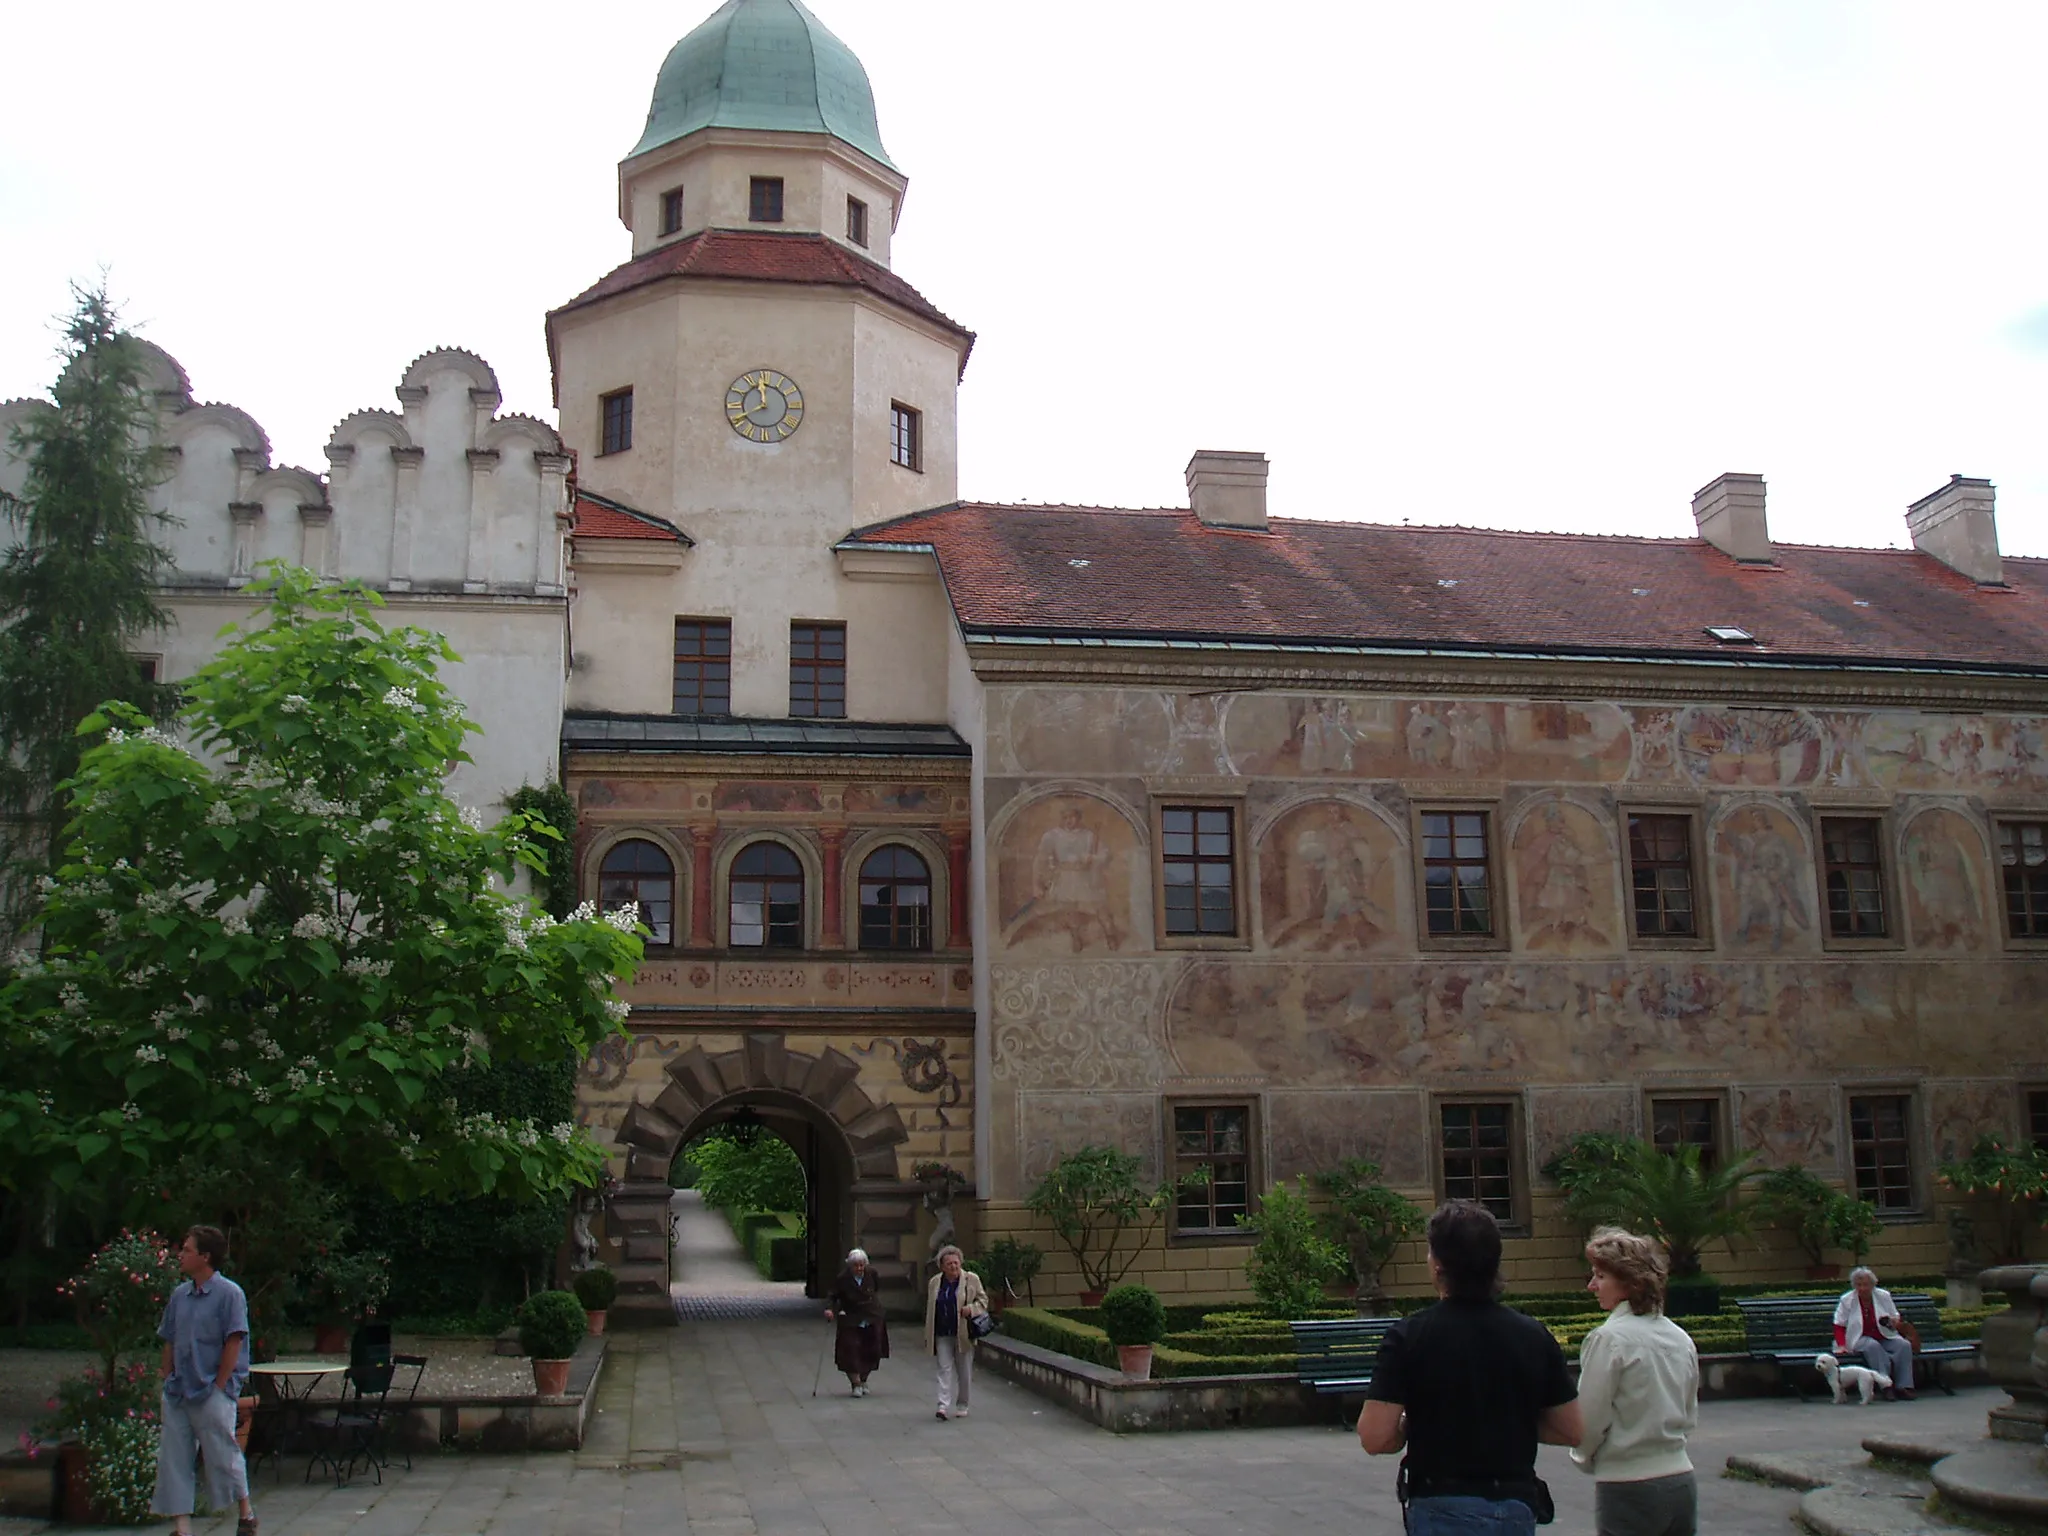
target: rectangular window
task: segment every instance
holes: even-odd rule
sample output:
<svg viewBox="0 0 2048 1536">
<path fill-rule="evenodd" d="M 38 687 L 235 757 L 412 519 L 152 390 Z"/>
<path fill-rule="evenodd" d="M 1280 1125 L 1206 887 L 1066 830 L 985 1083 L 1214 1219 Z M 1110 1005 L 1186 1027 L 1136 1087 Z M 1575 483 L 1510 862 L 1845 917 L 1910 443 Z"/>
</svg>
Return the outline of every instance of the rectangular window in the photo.
<svg viewBox="0 0 2048 1536">
<path fill-rule="evenodd" d="M 1999 856 L 2009 936 L 2016 938 L 2048 938 L 2048 822 L 2001 822 L 1998 826 Z"/>
<path fill-rule="evenodd" d="M 834 623 L 795 623 L 791 625 L 790 714 L 797 717 L 844 718 L 846 714 L 846 625 Z"/>
<path fill-rule="evenodd" d="M 783 179 L 778 177 L 752 177 L 750 181 L 749 217 L 751 222 L 780 223 L 783 219 Z"/>
<path fill-rule="evenodd" d="M 1711 1169 L 1716 1165 L 1719 1155 L 1719 1102 L 1715 1099 L 1672 1098 L 1651 1100 L 1651 1142 L 1661 1152 L 1674 1155 L 1680 1146 L 1698 1147 L 1701 1168 Z"/>
<path fill-rule="evenodd" d="M 1237 1218 L 1247 1212 L 1250 1188 L 1250 1108 L 1245 1105 L 1175 1105 L 1172 1110 L 1174 1137 L 1174 1172 L 1181 1176 L 1207 1168 L 1208 1182 L 1191 1186 L 1179 1193 L 1176 1210 L 1176 1231 L 1186 1234 L 1214 1234 L 1239 1232 Z"/>
<path fill-rule="evenodd" d="M 1882 863 L 1882 822 L 1876 818 L 1822 818 L 1821 822 L 1830 933 L 1836 938 L 1875 938 L 1887 935 Z"/>
<path fill-rule="evenodd" d="M 675 620 L 673 710 L 679 714 L 730 714 L 731 705 L 731 626 L 728 620 L 686 619 Z"/>
<path fill-rule="evenodd" d="M 2043 1152 L 2048 1154 L 2048 1089 L 2033 1089 L 2026 1093 L 2028 1131 L 2033 1144 Z"/>
<path fill-rule="evenodd" d="M 1421 815 L 1426 925 L 1430 937 L 1487 937 L 1495 933 L 1490 891 L 1489 817 L 1486 812 L 1428 811 Z"/>
<path fill-rule="evenodd" d="M 1906 1095 L 1853 1096 L 1849 1102 L 1852 1157 L 1856 1194 L 1882 1211 L 1909 1210 L 1916 1206 L 1913 1184 L 1910 1137 L 1910 1097 Z"/>
<path fill-rule="evenodd" d="M 678 187 L 664 192 L 661 196 L 659 230 L 661 236 L 668 236 L 677 233 L 683 225 L 684 188 Z"/>
<path fill-rule="evenodd" d="M 868 208 L 865 202 L 850 196 L 847 200 L 847 213 L 846 232 L 848 241 L 864 248 L 868 245 Z"/>
<path fill-rule="evenodd" d="M 1639 938 L 1696 938 L 1698 934 L 1694 899 L 1690 817 L 1685 815 L 1629 815 L 1628 829 L 1635 929 Z"/>
<path fill-rule="evenodd" d="M 601 396 L 601 456 L 627 451 L 632 445 L 633 413 L 633 389 L 627 388 Z"/>
<path fill-rule="evenodd" d="M 1161 812 L 1161 839 L 1164 927 L 1169 935 L 1235 935 L 1233 812 L 1227 807 L 1164 807 Z"/>
<path fill-rule="evenodd" d="M 1501 1222 L 1514 1222 L 1513 1104 L 1506 1102 L 1487 1103 L 1447 1103 L 1440 1105 L 1440 1164 L 1444 1199 L 1471 1199 L 1485 1205 Z"/>
<path fill-rule="evenodd" d="M 897 402 L 891 402 L 891 462 L 921 473 L 921 412 Z"/>
</svg>

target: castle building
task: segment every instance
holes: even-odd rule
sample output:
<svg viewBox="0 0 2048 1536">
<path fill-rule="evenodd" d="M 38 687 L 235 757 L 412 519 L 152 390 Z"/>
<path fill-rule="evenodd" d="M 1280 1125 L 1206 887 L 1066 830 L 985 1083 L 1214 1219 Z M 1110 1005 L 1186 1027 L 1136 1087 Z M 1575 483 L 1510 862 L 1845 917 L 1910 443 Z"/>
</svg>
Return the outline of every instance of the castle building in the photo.
<svg viewBox="0 0 2048 1536">
<path fill-rule="evenodd" d="M 628 1028 L 585 1072 L 586 1113 L 616 1135 L 625 1183 L 611 1211 L 630 1293 L 663 1304 L 669 1162 L 693 1136 L 745 1109 L 799 1146 L 812 1173 L 814 1266 L 858 1240 L 902 1298 L 927 1254 L 920 1163 L 958 1171 L 962 1231 L 1036 1237 L 1024 1196 L 1060 1154 L 1094 1141 L 1137 1153 L 1153 1177 L 1207 1168 L 1133 1273 L 1174 1294 L 1242 1292 L 1243 1215 L 1273 1183 L 1362 1155 L 1418 1199 L 1483 1198 L 1510 1226 L 1509 1273 L 1522 1283 L 1575 1283 L 1579 1261 L 1542 1166 L 1576 1132 L 1601 1129 L 1807 1166 L 1873 1200 L 1886 1220 L 1878 1261 L 1926 1273 L 1945 1257 L 1934 1167 L 1989 1129 L 2048 1136 L 2048 569 L 1998 553 L 1992 486 L 1960 477 L 1911 506 L 1912 551 L 1795 548 L 1770 541 L 1760 476 L 1723 474 L 1695 497 L 1696 539 L 1592 538 L 1377 525 L 1365 497 L 1339 523 L 1269 516 L 1260 454 L 1197 452 L 1182 510 L 969 505 L 955 499 L 956 385 L 974 339 L 890 269 L 906 181 L 885 153 L 861 65 L 797 0 L 729 0 L 663 63 L 644 135 L 618 169 L 631 259 L 548 317 L 564 440 L 579 458 L 571 683 L 562 740 L 586 892 L 640 903 L 654 931 Z M 1716 1265 L 1732 1276 L 1799 1262 L 1767 1247 Z M 1039 1290 L 1071 1297 L 1079 1278 L 1056 1250 Z"/>
</svg>

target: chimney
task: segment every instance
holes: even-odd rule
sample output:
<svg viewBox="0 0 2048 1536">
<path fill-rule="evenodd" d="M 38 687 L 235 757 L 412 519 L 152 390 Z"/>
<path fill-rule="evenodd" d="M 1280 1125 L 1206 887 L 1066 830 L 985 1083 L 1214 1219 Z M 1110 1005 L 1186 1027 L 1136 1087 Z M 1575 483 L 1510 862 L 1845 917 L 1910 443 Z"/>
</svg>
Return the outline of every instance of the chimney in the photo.
<svg viewBox="0 0 2048 1536">
<path fill-rule="evenodd" d="M 1946 486 L 1912 504 L 1905 515 L 1915 548 L 1981 585 L 2004 585 L 1995 519 L 1995 489 L 1990 481 L 1953 475 Z"/>
<path fill-rule="evenodd" d="M 1192 511 L 1206 526 L 1261 531 L 1267 531 L 1266 491 L 1269 465 L 1263 453 L 1198 450 L 1189 461 L 1185 472 Z"/>
<path fill-rule="evenodd" d="M 1774 559 L 1766 521 L 1766 489 L 1762 475 L 1726 472 L 1694 494 L 1692 505 L 1700 537 L 1742 564 L 1772 564 Z"/>
</svg>

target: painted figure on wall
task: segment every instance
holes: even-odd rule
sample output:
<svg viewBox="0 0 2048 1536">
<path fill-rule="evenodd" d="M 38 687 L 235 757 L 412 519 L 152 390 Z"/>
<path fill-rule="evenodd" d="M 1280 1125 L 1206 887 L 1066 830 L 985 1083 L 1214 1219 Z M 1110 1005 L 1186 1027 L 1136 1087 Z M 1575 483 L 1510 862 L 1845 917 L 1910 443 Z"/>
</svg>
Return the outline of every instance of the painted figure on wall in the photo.
<svg viewBox="0 0 2048 1536">
<path fill-rule="evenodd" d="M 1975 952 L 1987 948 L 1988 938 L 1977 855 L 1982 843 L 1975 828 L 1961 816 L 1945 809 L 1932 809 L 1913 818 L 1902 841 L 1901 869 L 1913 943 L 1926 948 Z"/>
<path fill-rule="evenodd" d="M 1267 834 L 1261 852 L 1261 892 L 1267 940 L 1274 948 L 1319 951 L 1361 951 L 1392 946 L 1400 937 L 1394 914 L 1398 905 L 1399 850 L 1385 824 L 1364 809 L 1335 802 L 1318 802 L 1289 811 Z"/>
<path fill-rule="evenodd" d="M 1571 953 L 1611 948 L 1617 928 L 1612 889 L 1612 857 L 1596 825 L 1583 810 L 1553 800 L 1523 819 L 1515 835 L 1514 854 L 1520 922 L 1526 948 Z"/>
<path fill-rule="evenodd" d="M 1013 949 L 1034 947 L 1072 954 L 1121 951 L 1132 938 L 1131 872 L 1138 862 L 1130 855 L 1136 843 L 1128 824 L 1106 804 L 1082 795 L 1059 795 L 1028 805 L 1004 832 L 999 863 L 999 907 L 1005 944 Z"/>
<path fill-rule="evenodd" d="M 1766 1163 L 1774 1165 L 1798 1164 L 1825 1176 L 1836 1171 L 1838 1160 L 1835 1113 L 1831 1093 L 1826 1087 L 1801 1087 L 1742 1090 L 1739 1115 L 1743 1150 L 1759 1152 Z"/>
<path fill-rule="evenodd" d="M 1731 947 L 1781 952 L 1813 935 L 1811 876 L 1797 828 L 1783 811 L 1753 804 L 1728 814 L 1718 833 L 1720 880 L 1725 909 L 1730 915 L 1727 937 Z"/>
<path fill-rule="evenodd" d="M 2037 718 L 1994 716 L 1973 717 L 1896 713 L 1872 715 L 1865 732 L 1871 773 L 1879 783 L 1895 789 L 1967 791 L 1997 788 L 2039 792 L 2048 788 L 2048 760 L 2044 760 L 2043 724 Z"/>
<path fill-rule="evenodd" d="M 1681 760 L 1696 783 L 1782 787 L 1811 783 L 1819 774 L 1825 753 L 1818 724 L 1803 711 L 1699 708 L 1685 710 L 1677 730 Z"/>
</svg>

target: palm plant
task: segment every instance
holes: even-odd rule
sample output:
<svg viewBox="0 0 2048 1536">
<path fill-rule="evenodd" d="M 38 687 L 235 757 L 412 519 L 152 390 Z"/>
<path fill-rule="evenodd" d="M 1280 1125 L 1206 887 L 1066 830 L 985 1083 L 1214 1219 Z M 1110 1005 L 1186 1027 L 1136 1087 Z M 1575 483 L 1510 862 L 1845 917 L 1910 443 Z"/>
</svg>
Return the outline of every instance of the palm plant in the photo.
<svg viewBox="0 0 2048 1536">
<path fill-rule="evenodd" d="M 1758 1174 L 1753 1154 L 1717 1167 L 1703 1166 L 1698 1146 L 1684 1145 L 1667 1154 L 1647 1142 L 1633 1140 L 1583 1169 L 1563 1170 L 1566 1214 L 1586 1227 L 1612 1223 L 1654 1237 L 1667 1250 L 1672 1278 L 1682 1280 L 1701 1273 L 1701 1251 L 1708 1243 L 1744 1234 L 1752 1223 L 1755 1201 L 1745 1196 L 1745 1185 Z"/>
</svg>

